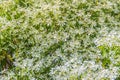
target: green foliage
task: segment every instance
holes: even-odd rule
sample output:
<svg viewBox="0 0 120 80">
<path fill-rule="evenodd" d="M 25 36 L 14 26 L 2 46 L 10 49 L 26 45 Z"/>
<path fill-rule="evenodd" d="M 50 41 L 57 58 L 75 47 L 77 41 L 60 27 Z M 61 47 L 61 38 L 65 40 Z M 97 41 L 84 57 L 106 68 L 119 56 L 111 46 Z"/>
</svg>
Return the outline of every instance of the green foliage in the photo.
<svg viewBox="0 0 120 80">
<path fill-rule="evenodd" d="M 120 14 L 119 16 L 120 10 L 120 1 L 118 0 L 78 0 L 8 0 L 6 1 L 2 0 L 0 3 L 0 72 L 0 79 L 3 80 L 115 80 L 119 80 L 120 69 L 120 39 L 120 35 L 119 31 L 120 29 Z"/>
<path fill-rule="evenodd" d="M 102 58 L 103 56 L 102 63 L 104 67 L 106 67 L 110 65 L 111 64 L 111 60 L 110 59 L 111 55 L 113 55 L 113 59 L 114 58 L 119 60 L 113 64 L 116 65 L 120 66 L 120 59 L 119 61 L 120 54 L 119 56 L 120 50 L 120 46 L 116 46 L 108 47 L 110 46 L 105 46 L 101 45 L 103 46 L 99 46 L 99 48 L 101 52 Z M 109 54 L 111 53 L 109 52 L 114 52 L 114 54 Z"/>
</svg>

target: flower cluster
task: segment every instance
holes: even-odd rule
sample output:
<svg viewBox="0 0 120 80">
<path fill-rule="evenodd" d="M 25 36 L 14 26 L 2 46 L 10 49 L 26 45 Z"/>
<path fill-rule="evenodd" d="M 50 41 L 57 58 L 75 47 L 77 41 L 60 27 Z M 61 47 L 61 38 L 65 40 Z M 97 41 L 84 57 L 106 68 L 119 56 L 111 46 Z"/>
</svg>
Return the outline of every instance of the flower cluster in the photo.
<svg viewBox="0 0 120 80">
<path fill-rule="evenodd" d="M 0 3 L 0 80 L 119 80 L 120 78 L 120 38 L 120 31 L 119 33 L 120 27 L 120 0 L 1 0 Z"/>
</svg>

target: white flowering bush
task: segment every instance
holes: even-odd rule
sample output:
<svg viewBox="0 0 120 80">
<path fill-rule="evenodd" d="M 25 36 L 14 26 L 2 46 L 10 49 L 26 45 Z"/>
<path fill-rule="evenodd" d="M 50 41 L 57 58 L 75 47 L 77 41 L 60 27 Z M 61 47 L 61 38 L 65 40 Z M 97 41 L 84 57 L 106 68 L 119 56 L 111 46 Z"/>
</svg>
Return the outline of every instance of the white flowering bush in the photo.
<svg viewBox="0 0 120 80">
<path fill-rule="evenodd" d="M 119 33 L 120 27 L 120 0 L 0 0 L 0 80 L 120 80 L 120 31 Z"/>
</svg>

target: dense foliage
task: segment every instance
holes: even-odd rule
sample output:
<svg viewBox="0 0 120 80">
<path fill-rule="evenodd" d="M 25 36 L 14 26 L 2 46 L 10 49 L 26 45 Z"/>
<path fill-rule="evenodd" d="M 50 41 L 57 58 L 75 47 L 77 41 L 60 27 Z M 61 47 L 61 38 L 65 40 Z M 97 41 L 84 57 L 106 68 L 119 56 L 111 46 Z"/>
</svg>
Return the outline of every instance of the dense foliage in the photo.
<svg viewBox="0 0 120 80">
<path fill-rule="evenodd" d="M 120 80 L 120 31 L 119 33 L 120 27 L 120 0 L 1 0 L 0 3 L 0 80 Z"/>
</svg>

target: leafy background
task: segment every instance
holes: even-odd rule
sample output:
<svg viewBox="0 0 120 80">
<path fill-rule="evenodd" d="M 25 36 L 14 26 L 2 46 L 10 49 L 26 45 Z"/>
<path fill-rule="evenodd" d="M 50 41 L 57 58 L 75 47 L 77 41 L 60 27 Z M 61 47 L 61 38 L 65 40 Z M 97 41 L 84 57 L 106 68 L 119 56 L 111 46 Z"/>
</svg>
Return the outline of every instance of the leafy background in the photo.
<svg viewBox="0 0 120 80">
<path fill-rule="evenodd" d="M 3 80 L 120 80 L 120 36 L 119 32 L 120 28 L 120 0 L 1 0 L 0 3 L 0 79 Z"/>
</svg>

